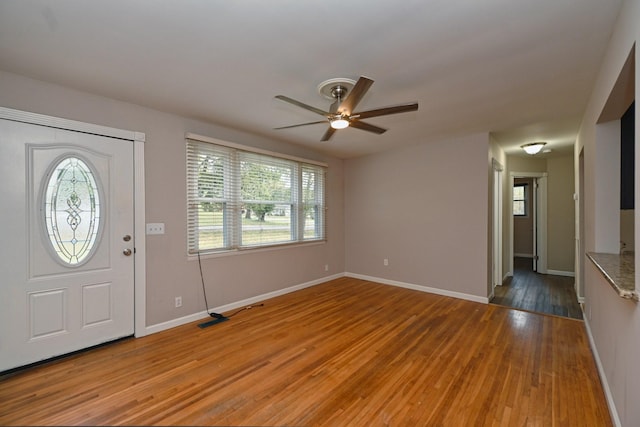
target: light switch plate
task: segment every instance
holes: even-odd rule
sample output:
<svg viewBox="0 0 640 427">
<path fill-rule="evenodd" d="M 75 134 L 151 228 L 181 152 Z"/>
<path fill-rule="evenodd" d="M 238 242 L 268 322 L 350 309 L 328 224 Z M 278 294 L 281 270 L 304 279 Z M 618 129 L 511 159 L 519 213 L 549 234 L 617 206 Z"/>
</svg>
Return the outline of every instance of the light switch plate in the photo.
<svg viewBox="0 0 640 427">
<path fill-rule="evenodd" d="M 165 233 L 165 224 L 163 223 L 147 223 L 146 226 L 146 234 L 149 235 L 160 235 Z"/>
</svg>

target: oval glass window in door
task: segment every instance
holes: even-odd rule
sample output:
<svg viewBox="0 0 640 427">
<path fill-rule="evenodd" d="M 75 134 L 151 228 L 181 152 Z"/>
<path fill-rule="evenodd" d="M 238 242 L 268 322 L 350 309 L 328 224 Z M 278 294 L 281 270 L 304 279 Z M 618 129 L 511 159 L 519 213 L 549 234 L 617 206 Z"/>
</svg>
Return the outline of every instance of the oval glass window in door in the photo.
<svg viewBox="0 0 640 427">
<path fill-rule="evenodd" d="M 54 165 L 44 192 L 44 209 L 46 229 L 51 246 L 61 262 L 69 266 L 81 265 L 89 259 L 95 246 L 101 223 L 101 213 L 100 194 L 95 176 L 87 163 L 78 157 L 70 156 L 64 158 Z"/>
</svg>

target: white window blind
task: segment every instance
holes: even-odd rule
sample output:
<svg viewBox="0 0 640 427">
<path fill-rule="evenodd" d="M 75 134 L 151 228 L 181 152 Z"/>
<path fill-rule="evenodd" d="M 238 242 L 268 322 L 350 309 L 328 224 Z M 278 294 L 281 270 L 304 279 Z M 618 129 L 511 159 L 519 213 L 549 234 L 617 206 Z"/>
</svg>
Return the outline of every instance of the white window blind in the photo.
<svg viewBox="0 0 640 427">
<path fill-rule="evenodd" d="M 325 239 L 325 167 L 290 159 L 187 138 L 187 199 L 188 221 L 188 253 L 237 250 Z"/>
</svg>

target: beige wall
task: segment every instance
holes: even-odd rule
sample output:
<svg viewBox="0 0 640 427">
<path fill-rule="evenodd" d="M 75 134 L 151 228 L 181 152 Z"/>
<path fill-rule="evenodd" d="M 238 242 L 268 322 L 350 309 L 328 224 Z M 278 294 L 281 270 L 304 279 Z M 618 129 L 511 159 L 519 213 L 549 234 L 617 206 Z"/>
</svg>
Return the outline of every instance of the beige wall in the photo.
<svg viewBox="0 0 640 427">
<path fill-rule="evenodd" d="M 145 133 L 146 222 L 165 222 L 166 235 L 147 236 L 146 322 L 148 326 L 200 312 L 205 309 L 197 261 L 188 261 L 186 254 L 186 201 L 185 132 L 190 132 L 292 155 L 327 162 L 329 166 L 327 181 L 328 208 L 328 242 L 323 244 L 247 253 L 202 260 L 210 307 L 215 307 L 301 284 L 344 271 L 343 188 L 343 162 L 296 146 L 269 140 L 218 126 L 181 117 L 29 79 L 0 71 L 0 106 Z M 174 308 L 174 296 L 182 296 L 183 304 L 182 308 Z M 324 265 L 329 264 L 329 271 L 325 272 Z"/>
<path fill-rule="evenodd" d="M 164 222 L 166 234 L 146 236 L 147 266 L 146 325 L 151 326 L 201 312 L 205 309 L 197 261 L 189 261 L 186 256 L 185 133 L 190 132 L 328 163 L 328 243 L 202 259 L 209 306 L 216 307 L 344 272 L 351 272 L 485 298 L 487 294 L 487 258 L 488 190 L 487 171 L 488 135 L 484 134 L 414 146 L 397 151 L 344 162 L 300 147 L 262 138 L 234 130 L 0 71 L 0 106 L 145 133 L 146 222 Z M 174 309 L 174 296 L 182 295 L 183 307 Z M 390 259 L 388 268 L 381 265 L 384 258 Z"/>
<path fill-rule="evenodd" d="M 479 134 L 463 138 L 425 143 L 388 152 L 345 161 L 345 204 L 346 272 L 487 298 L 488 202 L 489 198 L 487 172 L 488 134 Z M 383 259 L 388 259 L 389 265 L 383 266 Z"/>
<path fill-rule="evenodd" d="M 547 160 L 548 183 L 547 188 L 547 269 L 564 272 L 573 272 L 575 257 L 575 201 L 573 197 L 575 192 L 574 173 L 574 162 L 573 156 L 553 157 Z"/>
<path fill-rule="evenodd" d="M 519 156 L 507 156 L 507 165 L 509 173 L 516 172 L 539 173 L 547 172 L 547 163 L 545 158 L 532 156 L 523 157 Z"/>
<path fill-rule="evenodd" d="M 640 304 L 620 298 L 613 290 L 601 273 L 586 259 L 584 268 L 585 308 L 585 322 L 593 338 L 594 352 L 602 367 L 602 378 L 614 406 L 614 414 L 623 426 L 640 426 L 640 406 L 637 401 L 640 394 L 640 372 L 637 367 L 640 360 Z M 596 124 L 628 55 L 640 37 L 640 0 L 625 0 L 608 47 L 596 82 L 583 117 L 575 151 L 577 165 L 579 154 L 584 147 L 584 202 L 585 232 L 584 241 L 587 251 L 592 251 L 596 244 L 596 233 L 595 224 L 601 224 L 595 213 L 599 212 L 597 187 L 596 150 Z M 639 99 L 640 89 L 640 68 L 636 51 L 635 78 L 635 100 Z M 640 122 L 637 108 L 635 122 L 636 147 L 640 139 Z M 635 220 L 635 242 L 639 242 L 640 222 L 637 214 Z M 636 200 L 640 200 L 640 174 L 636 173 Z M 640 164 L 640 150 L 636 148 L 636 166 Z M 638 270 L 636 267 L 636 286 L 639 282 Z"/>
</svg>

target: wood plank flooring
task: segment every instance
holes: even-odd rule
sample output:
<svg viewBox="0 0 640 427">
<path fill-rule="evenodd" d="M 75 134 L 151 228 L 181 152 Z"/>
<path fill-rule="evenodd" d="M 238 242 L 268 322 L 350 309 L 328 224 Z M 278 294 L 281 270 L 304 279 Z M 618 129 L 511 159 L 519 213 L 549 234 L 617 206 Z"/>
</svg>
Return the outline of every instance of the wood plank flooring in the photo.
<svg viewBox="0 0 640 427">
<path fill-rule="evenodd" d="M 494 297 L 491 302 L 500 305 L 530 311 L 555 315 L 577 319 L 583 319 L 581 307 L 578 302 L 574 286 L 575 279 L 571 277 L 535 273 L 532 268 L 532 258 L 514 257 L 514 275 L 506 280 L 503 285 L 494 287 Z"/>
<path fill-rule="evenodd" d="M 611 426 L 608 410 L 582 322 L 482 304 L 348 278 L 342 278 L 265 301 L 265 306 L 242 311 L 228 321 L 201 330 L 195 322 L 142 338 L 126 340 L 0 377 L 0 425 L 223 425 L 374 426 L 378 425 L 485 426 Z"/>
</svg>

